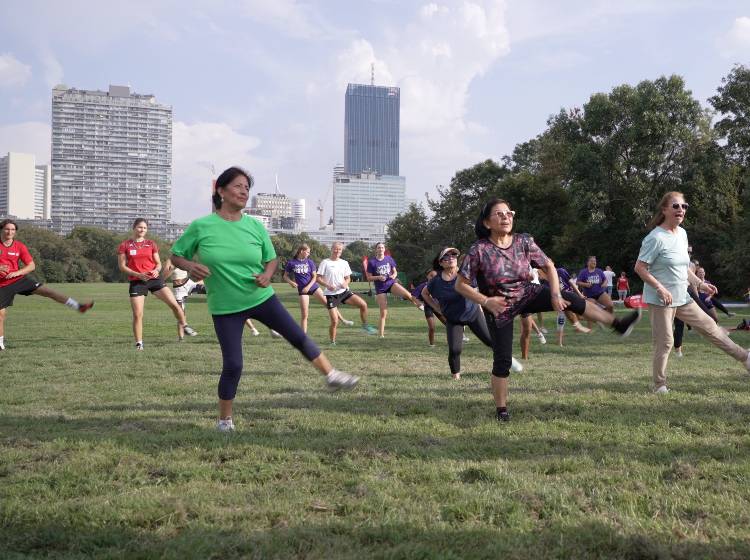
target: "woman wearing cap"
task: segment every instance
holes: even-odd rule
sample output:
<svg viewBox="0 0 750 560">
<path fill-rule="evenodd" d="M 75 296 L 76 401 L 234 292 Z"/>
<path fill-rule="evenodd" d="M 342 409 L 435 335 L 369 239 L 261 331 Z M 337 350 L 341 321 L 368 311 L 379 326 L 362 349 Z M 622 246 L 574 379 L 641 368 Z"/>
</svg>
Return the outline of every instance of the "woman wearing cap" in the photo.
<svg viewBox="0 0 750 560">
<path fill-rule="evenodd" d="M 45 286 L 31 274 L 35 270 L 36 266 L 26 245 L 16 240 L 17 224 L 11 219 L 5 219 L 0 224 L 0 351 L 5 350 L 4 331 L 4 324 L 7 308 L 13 305 L 15 295 L 27 296 L 32 295 L 47 297 L 72 309 L 84 313 L 94 305 L 93 301 L 81 304 L 76 301 Z"/>
<path fill-rule="evenodd" d="M 135 218 L 133 225 L 133 235 L 120 244 L 117 251 L 119 268 L 122 272 L 128 275 L 130 300 L 133 320 L 132 325 L 136 350 L 144 350 L 143 335 L 143 316 L 146 297 L 150 291 L 158 299 L 164 302 L 172 311 L 177 321 L 178 338 L 182 340 L 185 334 L 193 336 L 197 333 L 187 324 L 184 312 L 160 275 L 162 268 L 157 244 L 146 237 L 148 229 L 148 221 L 144 218 Z"/>
<path fill-rule="evenodd" d="M 437 274 L 430 280 L 422 291 L 422 295 L 426 303 L 437 312 L 442 314 L 446 319 L 446 332 L 449 351 L 448 362 L 453 379 L 461 379 L 460 357 L 462 350 L 465 325 L 488 347 L 492 347 L 492 341 L 484 315 L 481 311 L 480 306 L 458 293 L 455 289 L 458 273 L 458 261 L 459 251 L 452 247 L 445 247 L 433 261 L 433 267 Z M 512 370 L 520 372 L 523 368 L 516 360 L 512 358 Z"/>
<path fill-rule="evenodd" d="M 304 332 L 307 332 L 309 312 L 309 301 L 311 294 L 326 307 L 327 301 L 322 289 L 317 282 L 317 275 L 315 262 L 310 257 L 310 247 L 304 242 L 298 246 L 293 258 L 287 261 L 283 274 L 283 280 L 298 291 L 301 316 L 300 324 Z M 351 327 L 354 323 L 343 318 L 337 307 L 338 320 Z"/>
<path fill-rule="evenodd" d="M 636 272 L 644 282 L 643 298 L 649 307 L 654 348 L 653 373 L 654 391 L 658 394 L 669 393 L 666 382 L 666 370 L 667 360 L 673 344 L 672 322 L 677 318 L 687 323 L 716 346 L 744 365 L 750 373 L 750 355 L 747 350 L 735 344 L 724 330 L 704 312 L 688 293 L 689 284 L 698 292 L 714 295 L 717 291 L 714 285 L 701 281 L 690 268 L 687 234 L 681 226 L 685 218 L 688 206 L 681 192 L 668 192 L 662 198 L 650 223 L 651 232 L 644 238 L 635 268 Z"/>
<path fill-rule="evenodd" d="M 421 304 L 412 294 L 397 282 L 397 270 L 395 261 L 391 256 L 385 254 L 385 247 L 384 243 L 380 242 L 375 245 L 375 256 L 368 259 L 366 275 L 368 281 L 374 281 L 376 292 L 376 299 L 378 303 L 380 311 L 378 331 L 381 338 L 384 338 L 384 331 L 387 314 L 387 294 L 390 293 L 408 300 L 418 308 Z"/>
<path fill-rule="evenodd" d="M 436 312 L 431 305 L 427 304 L 422 293 L 428 282 L 438 274 L 436 270 L 430 269 L 426 276 L 426 280 L 417 285 L 411 292 L 413 296 L 424 303 L 424 308 L 423 310 L 426 321 L 428 325 L 428 337 L 429 347 L 432 348 L 435 346 L 435 316 L 444 325 L 446 324 L 446 320 L 440 312 Z"/>
<path fill-rule="evenodd" d="M 475 226 L 477 240 L 470 249 L 459 272 L 456 289 L 461 295 L 483 307 L 493 346 L 492 390 L 495 403 L 497 421 L 508 421 L 510 417 L 507 408 L 508 378 L 512 362 L 513 320 L 516 315 L 544 311 L 562 311 L 567 309 L 585 317 L 609 325 L 623 336 L 628 336 L 641 314 L 636 310 L 624 318 L 618 318 L 569 291 L 561 292 L 555 265 L 538 246 L 530 235 L 513 233 L 514 212 L 507 201 L 494 198 L 483 206 Z M 537 285 L 530 283 L 529 265 L 544 270 L 549 284 Z M 475 281 L 479 288 L 472 287 Z"/>
<path fill-rule="evenodd" d="M 207 291 L 207 302 L 222 352 L 223 366 L 218 388 L 219 408 L 218 431 L 229 432 L 235 430 L 232 415 L 233 403 L 243 368 L 242 337 L 246 319 L 257 319 L 268 327 L 277 331 L 296 348 L 324 375 L 329 389 L 351 389 L 357 384 L 358 378 L 334 369 L 326 357 L 293 319 L 275 295 L 270 283 L 278 262 L 268 233 L 261 223 L 242 212 L 248 200 L 253 178 L 241 168 L 231 167 L 219 175 L 213 197 L 216 212 L 193 221 L 173 247 L 172 261 L 196 280 L 205 280 Z"/>
</svg>

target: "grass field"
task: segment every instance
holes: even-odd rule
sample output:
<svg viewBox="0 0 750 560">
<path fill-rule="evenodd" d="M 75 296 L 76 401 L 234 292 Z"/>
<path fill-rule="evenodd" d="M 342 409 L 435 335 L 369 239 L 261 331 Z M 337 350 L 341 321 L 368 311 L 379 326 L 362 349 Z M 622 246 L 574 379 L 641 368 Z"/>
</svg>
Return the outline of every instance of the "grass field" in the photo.
<svg viewBox="0 0 750 560">
<path fill-rule="evenodd" d="M 568 327 L 566 348 L 554 346 L 553 315 L 547 317 L 551 343 L 541 347 L 534 338 L 526 371 L 511 378 L 511 423 L 497 424 L 489 391 L 490 352 L 473 339 L 465 348 L 461 382 L 449 378 L 444 331 L 439 330 L 437 348 L 428 349 L 423 315 L 404 303 L 392 303 L 386 340 L 366 336 L 359 329 L 342 327 L 336 348 L 327 349 L 327 314 L 314 304 L 310 332 L 338 368 L 361 375 L 361 384 L 354 393 L 327 394 L 320 376 L 284 341 L 246 334 L 245 371 L 234 410 L 238 432 L 228 436 L 214 431 L 220 354 L 204 300 L 196 297 L 188 306 L 190 322 L 201 335 L 178 344 L 168 308 L 150 296 L 146 305 L 144 353 L 133 349 L 126 285 L 62 285 L 70 295 L 97 300 L 92 313 L 82 316 L 41 297 L 17 298 L 6 323 L 6 352 L 0 353 L 0 556 L 4 558 L 456 558 L 624 558 L 750 558 L 750 378 L 738 364 L 692 334 L 686 335 L 684 359 L 670 358 L 668 396 L 650 393 L 650 333 L 647 317 L 626 342 L 601 331 L 578 336 Z M 277 285 L 283 300 L 297 318 L 296 295 Z M 748 333 L 737 333 L 735 340 L 750 346 Z"/>
</svg>

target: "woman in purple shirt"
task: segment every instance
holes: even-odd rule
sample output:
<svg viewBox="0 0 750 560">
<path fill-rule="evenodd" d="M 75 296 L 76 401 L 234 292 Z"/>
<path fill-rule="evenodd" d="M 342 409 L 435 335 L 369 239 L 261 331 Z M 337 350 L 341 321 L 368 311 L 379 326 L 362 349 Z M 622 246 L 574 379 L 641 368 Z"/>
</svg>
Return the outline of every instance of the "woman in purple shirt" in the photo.
<svg viewBox="0 0 750 560">
<path fill-rule="evenodd" d="M 307 333 L 309 310 L 309 295 L 313 296 L 325 306 L 327 302 L 322 289 L 317 283 L 316 264 L 309 257 L 311 249 L 306 243 L 302 243 L 298 247 L 293 258 L 287 261 L 283 274 L 283 278 L 289 285 L 298 290 L 301 318 L 300 324 L 304 332 Z M 351 326 L 354 322 L 344 319 L 339 312 L 339 319 L 345 324 Z"/>
<path fill-rule="evenodd" d="M 379 305 L 380 313 L 378 330 L 380 338 L 384 338 L 384 331 L 387 314 L 387 294 L 390 293 L 408 300 L 418 307 L 422 306 L 421 302 L 415 297 L 405 288 L 397 282 L 397 272 L 395 260 L 390 256 L 385 254 L 385 244 L 381 242 L 376 244 L 375 249 L 375 256 L 368 259 L 366 274 L 368 281 L 374 281 L 376 292 L 376 298 Z"/>
<path fill-rule="evenodd" d="M 582 289 L 584 296 L 602 305 L 608 313 L 613 313 L 613 304 L 610 296 L 606 290 L 608 282 L 603 270 L 597 267 L 597 260 L 595 256 L 589 256 L 586 268 L 582 269 L 577 276 L 577 286 Z"/>
<path fill-rule="evenodd" d="M 513 233 L 514 213 L 507 201 L 494 198 L 484 205 L 474 227 L 478 240 L 470 248 L 461 268 L 455 288 L 460 294 L 481 306 L 484 310 L 493 345 L 492 391 L 496 407 L 496 419 L 507 422 L 510 418 L 507 408 L 508 376 L 511 367 L 514 317 L 519 314 L 566 310 L 609 325 L 622 336 L 627 336 L 641 315 L 639 310 L 619 319 L 570 291 L 561 292 L 555 265 L 536 244 L 530 235 Z M 548 284 L 531 284 L 529 271 L 530 265 L 546 272 Z M 471 287 L 475 281 L 479 289 Z"/>
</svg>

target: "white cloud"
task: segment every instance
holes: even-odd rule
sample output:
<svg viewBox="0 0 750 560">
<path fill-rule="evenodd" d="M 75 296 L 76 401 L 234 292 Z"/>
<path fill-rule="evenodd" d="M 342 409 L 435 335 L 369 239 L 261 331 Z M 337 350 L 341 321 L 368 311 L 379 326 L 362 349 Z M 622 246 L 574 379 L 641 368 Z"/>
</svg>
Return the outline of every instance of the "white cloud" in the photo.
<svg viewBox="0 0 750 560">
<path fill-rule="evenodd" d="M 335 31 L 309 4 L 301 4 L 294 0 L 243 0 L 243 15 L 264 25 L 271 26 L 285 35 L 302 39 L 325 38 Z"/>
<path fill-rule="evenodd" d="M 64 74 L 62 65 L 51 51 L 46 51 L 42 54 L 41 59 L 44 70 L 45 83 L 50 89 L 59 84 L 63 83 Z"/>
<path fill-rule="evenodd" d="M 390 71 L 387 62 L 381 58 L 377 58 L 372 44 L 365 39 L 359 39 L 352 42 L 348 49 L 338 54 L 337 91 L 344 92 L 348 83 L 360 83 L 369 84 L 371 80 L 371 64 L 374 64 L 375 75 L 377 84 L 393 84 L 397 81 Z"/>
<path fill-rule="evenodd" d="M 0 155 L 5 155 L 9 152 L 14 152 L 31 153 L 35 155 L 37 164 L 46 164 L 50 162 L 51 148 L 51 128 L 49 123 L 43 122 L 30 121 L 21 123 L 0 126 Z"/>
<path fill-rule="evenodd" d="M 238 165 L 253 172 L 260 162 L 253 152 L 260 146 L 260 139 L 238 132 L 226 123 L 201 123 L 189 124 L 177 121 L 173 126 L 173 180 L 172 195 L 173 217 L 174 221 L 189 221 L 210 212 L 211 181 L 224 169 L 233 165 Z M 212 164 L 214 168 L 214 173 L 209 169 Z"/>
<path fill-rule="evenodd" d="M 750 17 L 744 16 L 735 19 L 732 26 L 725 36 L 719 38 L 719 45 L 722 56 L 728 58 L 741 57 L 744 62 L 750 57 Z"/>
<path fill-rule="evenodd" d="M 9 88 L 22 86 L 28 81 L 31 76 L 31 67 L 21 62 L 10 53 L 5 53 L 0 55 L 0 88 Z"/>
</svg>

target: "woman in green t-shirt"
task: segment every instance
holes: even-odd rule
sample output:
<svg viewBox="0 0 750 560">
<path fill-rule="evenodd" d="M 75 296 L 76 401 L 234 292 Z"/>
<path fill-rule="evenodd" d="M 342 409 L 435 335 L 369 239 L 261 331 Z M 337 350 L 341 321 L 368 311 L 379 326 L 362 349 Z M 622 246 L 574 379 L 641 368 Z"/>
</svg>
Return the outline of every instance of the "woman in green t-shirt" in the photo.
<svg viewBox="0 0 750 560">
<path fill-rule="evenodd" d="M 358 381 L 357 377 L 336 370 L 316 345 L 293 319 L 275 295 L 270 283 L 278 263 L 277 257 L 269 236 L 261 222 L 243 213 L 253 181 L 250 175 L 238 167 L 231 167 L 218 176 L 213 197 L 216 212 L 193 221 L 172 249 L 172 263 L 189 273 L 194 281 L 204 280 L 207 291 L 207 301 L 222 352 L 223 366 L 218 388 L 219 402 L 219 417 L 217 429 L 224 432 L 233 431 L 232 407 L 243 368 L 242 335 L 246 318 L 256 320 L 279 333 L 305 356 L 325 376 L 328 388 L 333 390 L 354 388 Z"/>
<path fill-rule="evenodd" d="M 750 373 L 750 355 L 747 350 L 734 343 L 723 329 L 716 324 L 699 306 L 688 293 L 688 285 L 698 292 L 714 295 L 717 291 L 716 287 L 699 279 L 691 269 L 686 230 L 681 227 L 689 206 L 680 192 L 668 192 L 662 198 L 650 223 L 651 231 L 643 240 L 634 271 L 644 280 L 643 300 L 648 304 L 651 322 L 654 349 L 653 364 L 654 391 L 658 394 L 668 393 L 666 382 L 666 370 L 667 360 L 673 344 L 673 323 L 676 318 L 687 323 L 716 346 L 745 365 Z"/>
</svg>

